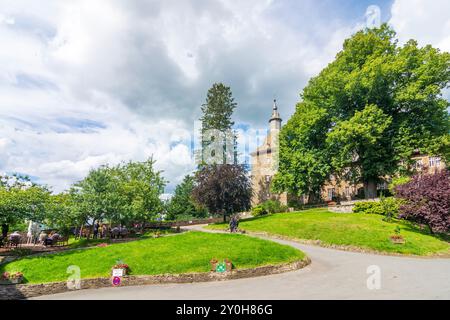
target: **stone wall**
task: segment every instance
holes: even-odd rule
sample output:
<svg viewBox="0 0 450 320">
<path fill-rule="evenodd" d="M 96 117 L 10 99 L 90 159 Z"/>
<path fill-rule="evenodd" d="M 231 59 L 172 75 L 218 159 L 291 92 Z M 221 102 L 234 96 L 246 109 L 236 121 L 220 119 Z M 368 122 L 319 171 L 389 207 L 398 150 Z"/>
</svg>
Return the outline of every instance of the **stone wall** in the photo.
<svg viewBox="0 0 450 320">
<path fill-rule="evenodd" d="M 351 213 L 353 212 L 353 208 L 356 202 L 363 202 L 380 201 L 379 197 L 375 199 L 367 200 L 343 201 L 338 205 L 332 206 L 328 206 L 328 210 L 332 212 L 339 213 Z"/>
<path fill-rule="evenodd" d="M 302 260 L 284 264 L 263 266 L 254 268 L 234 270 L 230 272 L 220 273 L 213 272 L 201 273 L 195 273 L 141 276 L 126 276 L 122 278 L 121 286 L 128 286 L 145 285 L 169 283 L 189 283 L 196 282 L 219 281 L 261 276 L 286 272 L 300 269 L 311 263 L 310 259 L 306 257 Z M 55 294 L 70 291 L 67 287 L 67 282 L 53 282 L 55 283 L 37 284 L 0 285 L 0 300 L 11 300 L 24 299 L 37 296 Z M 82 279 L 81 284 L 81 289 L 90 289 L 106 287 L 112 287 L 111 278 L 98 278 L 94 279 Z"/>
</svg>

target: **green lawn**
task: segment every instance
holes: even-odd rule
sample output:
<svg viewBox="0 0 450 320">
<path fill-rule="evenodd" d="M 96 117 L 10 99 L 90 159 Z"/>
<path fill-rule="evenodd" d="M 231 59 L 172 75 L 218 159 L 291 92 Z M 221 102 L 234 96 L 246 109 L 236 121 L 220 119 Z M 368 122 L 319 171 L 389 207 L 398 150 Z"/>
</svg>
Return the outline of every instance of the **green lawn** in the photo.
<svg viewBox="0 0 450 320">
<path fill-rule="evenodd" d="M 199 232 L 188 232 L 182 234 L 158 238 L 152 238 L 117 244 L 113 244 L 106 247 L 95 247 L 40 256 L 31 256 L 0 266 L 0 272 L 8 271 L 13 272 L 20 271 L 24 273 L 25 281 L 29 283 L 41 283 L 66 280 L 68 276 L 66 272 L 68 266 L 75 265 L 80 266 L 82 278 L 105 277 L 110 276 L 111 268 L 119 259 L 130 266 L 132 275 L 152 275 L 170 273 L 205 272 L 210 270 L 209 260 L 214 257 L 220 260 L 228 257 L 238 269 L 270 264 L 276 264 L 303 259 L 305 255 L 300 251 L 290 247 L 267 241 L 237 234 L 211 234 Z"/>
<path fill-rule="evenodd" d="M 420 230 L 407 221 L 403 221 L 384 222 L 381 215 L 332 213 L 324 209 L 312 209 L 300 212 L 276 214 L 242 221 L 238 226 L 245 230 L 257 232 L 265 232 L 269 234 L 287 236 L 295 239 L 318 240 L 326 244 L 352 246 L 384 252 L 420 255 L 428 255 L 441 253 L 450 254 L 449 237 L 437 237 Z M 389 237 L 394 234 L 396 226 L 401 227 L 401 235 L 406 239 L 406 244 L 392 244 Z M 207 226 L 212 229 L 225 229 L 223 224 Z"/>
</svg>

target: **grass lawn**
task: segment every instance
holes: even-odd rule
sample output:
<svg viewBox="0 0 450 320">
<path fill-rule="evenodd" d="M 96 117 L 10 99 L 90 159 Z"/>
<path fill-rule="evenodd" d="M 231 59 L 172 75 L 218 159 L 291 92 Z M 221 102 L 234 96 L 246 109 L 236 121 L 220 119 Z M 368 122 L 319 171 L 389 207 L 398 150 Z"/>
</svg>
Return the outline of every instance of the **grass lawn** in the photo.
<svg viewBox="0 0 450 320">
<path fill-rule="evenodd" d="M 169 273 L 206 272 L 210 270 L 209 262 L 213 257 L 219 259 L 229 258 L 237 268 L 249 268 L 262 265 L 276 264 L 303 259 L 305 255 L 300 251 L 293 248 L 268 241 L 235 234 L 211 234 L 200 232 L 188 232 L 179 235 L 156 238 L 151 238 L 124 243 L 110 245 L 106 247 L 96 247 L 38 256 L 26 257 L 0 266 L 0 272 L 8 271 L 13 272 L 20 271 L 24 273 L 25 282 L 32 283 L 41 283 L 66 280 L 69 274 L 65 273 L 69 265 L 76 265 L 80 267 L 82 278 L 106 277 L 110 276 L 111 268 L 118 259 L 129 265 L 132 275 L 152 275 Z"/>
<path fill-rule="evenodd" d="M 319 240 L 326 244 L 352 246 L 384 252 L 419 255 L 428 255 L 440 253 L 450 253 L 449 237 L 439 237 L 430 235 L 426 232 L 419 229 L 409 222 L 401 220 L 395 220 L 391 222 L 384 222 L 381 215 L 332 213 L 324 209 L 313 209 L 294 213 L 283 213 L 240 221 L 239 227 L 245 230 L 285 236 L 298 239 Z M 391 244 L 390 237 L 397 225 L 401 228 L 401 235 L 406 239 L 406 244 Z M 225 229 L 223 223 L 207 226 L 212 229 Z"/>
</svg>

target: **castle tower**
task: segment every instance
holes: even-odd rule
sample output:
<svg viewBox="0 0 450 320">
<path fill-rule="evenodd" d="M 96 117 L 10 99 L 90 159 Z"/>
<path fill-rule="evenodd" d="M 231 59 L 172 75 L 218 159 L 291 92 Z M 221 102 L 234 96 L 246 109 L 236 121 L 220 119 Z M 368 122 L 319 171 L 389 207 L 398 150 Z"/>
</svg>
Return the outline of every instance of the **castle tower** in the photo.
<svg viewBox="0 0 450 320">
<path fill-rule="evenodd" d="M 252 205 L 255 205 L 270 199 L 278 199 L 284 202 L 280 199 L 280 195 L 272 194 L 270 190 L 270 185 L 273 177 L 278 170 L 279 135 L 281 128 L 282 120 L 278 111 L 276 100 L 273 101 L 272 114 L 269 123 L 268 133 L 264 142 L 255 152 L 251 153 L 252 161 L 252 174 L 251 172 L 253 192 Z"/>
<path fill-rule="evenodd" d="M 276 100 L 274 100 L 272 111 L 272 115 L 269 121 L 269 125 L 270 131 L 279 131 L 281 128 L 281 124 L 282 120 L 278 111 Z"/>
</svg>

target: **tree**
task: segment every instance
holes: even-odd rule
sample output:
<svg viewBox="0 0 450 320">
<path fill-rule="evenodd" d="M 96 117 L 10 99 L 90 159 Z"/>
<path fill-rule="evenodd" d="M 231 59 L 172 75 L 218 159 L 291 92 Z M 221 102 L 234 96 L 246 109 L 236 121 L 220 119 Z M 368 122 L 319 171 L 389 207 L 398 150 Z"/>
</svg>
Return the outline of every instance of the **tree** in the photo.
<svg viewBox="0 0 450 320">
<path fill-rule="evenodd" d="M 281 192 L 285 191 L 299 196 L 303 194 L 308 195 L 311 202 L 320 198 L 320 189 L 327 179 L 330 171 L 330 165 L 327 157 L 325 144 L 326 132 L 319 129 L 325 125 L 326 119 L 326 110 L 306 103 L 297 104 L 297 111 L 282 129 L 280 135 L 279 169 L 272 182 L 271 188 L 276 192 Z"/>
<path fill-rule="evenodd" d="M 234 101 L 230 87 L 228 87 L 221 83 L 214 83 L 207 93 L 206 103 L 202 105 L 201 109 L 203 113 L 201 120 L 202 124 L 201 135 L 201 143 L 202 147 L 201 154 L 201 162 L 209 164 L 217 163 L 222 164 L 228 163 L 237 164 L 237 158 L 236 135 L 232 128 L 234 124 L 231 118 L 233 112 L 237 105 Z"/>
<path fill-rule="evenodd" d="M 420 174 L 415 176 L 407 183 L 399 185 L 395 188 L 395 196 L 406 200 L 404 204 L 400 206 L 400 217 L 422 223 L 427 225 L 432 233 L 435 232 L 448 233 L 450 230 L 450 170 L 442 170 L 432 174 Z"/>
<path fill-rule="evenodd" d="M 164 191 L 166 182 L 162 175 L 162 171 L 158 171 L 154 169 L 155 162 L 152 158 L 142 162 L 130 162 L 119 165 L 113 169 L 117 175 L 119 182 L 119 192 L 122 196 L 122 208 L 120 220 L 124 222 L 139 222 L 143 226 L 147 220 L 154 219 L 156 215 L 162 211 L 163 205 L 162 201 L 160 197 Z"/>
<path fill-rule="evenodd" d="M 26 220 L 30 220 L 38 222 L 44 221 L 45 207 L 49 197 L 50 193 L 45 187 L 32 183 L 27 177 L 15 176 L 4 176 L 0 178 L 1 183 L 0 184 L 0 220 L 1 224 L 12 224 Z"/>
<path fill-rule="evenodd" d="M 196 204 L 192 197 L 192 192 L 194 188 L 194 177 L 190 175 L 186 175 L 183 180 L 175 189 L 174 194 L 167 206 L 167 220 L 175 220 L 181 216 L 189 216 L 199 218 L 204 218 L 207 214 L 207 210 L 203 208 Z"/>
<path fill-rule="evenodd" d="M 85 219 L 81 219 L 76 209 L 77 207 L 73 197 L 68 193 L 59 193 L 61 194 L 50 195 L 50 196 L 46 204 L 45 213 L 45 224 L 53 228 L 57 229 L 61 232 L 65 234 L 69 234 L 70 227 L 82 225 L 86 222 Z"/>
<path fill-rule="evenodd" d="M 91 222 L 92 224 L 96 221 L 105 220 L 122 224 L 129 224 L 132 222 L 140 222 L 142 224 L 151 219 L 162 210 L 162 204 L 160 197 L 164 190 L 166 182 L 162 176 L 162 172 L 154 169 L 155 160 L 149 159 L 143 162 L 133 162 L 123 163 L 113 167 L 106 165 L 90 171 L 87 177 L 73 186 L 70 193 L 76 208 L 74 208 L 77 216 L 77 220 L 84 224 Z"/>
<path fill-rule="evenodd" d="M 411 157 L 415 151 L 441 156 L 449 162 L 449 118 L 447 109 L 450 104 L 442 96 L 442 90 L 447 87 L 450 80 L 450 53 L 442 52 L 430 46 L 419 48 L 416 41 L 412 40 L 399 47 L 394 32 L 386 24 L 377 29 L 368 29 L 358 32 L 344 43 L 343 49 L 329 65 L 317 76 L 311 79 L 301 95 L 303 101 L 298 104 L 294 115 L 282 129 L 280 136 L 280 170 L 275 178 L 277 191 L 296 191 L 297 195 L 319 190 L 331 175 L 364 184 L 366 197 L 373 197 L 376 193 L 376 183 L 385 176 L 410 171 L 413 163 Z"/>
<path fill-rule="evenodd" d="M 96 169 L 92 169 L 84 179 L 74 184 L 69 191 L 76 207 L 74 209 L 77 213 L 78 221 L 83 225 L 90 223 L 94 224 L 97 220 L 110 219 L 120 213 L 122 209 L 123 194 L 119 193 L 119 185 L 120 181 L 115 177 L 113 169 L 106 165 Z"/>
<path fill-rule="evenodd" d="M 224 221 L 226 221 L 226 217 L 238 212 L 249 210 L 252 191 L 250 180 L 246 173 L 244 166 L 227 164 L 218 165 L 214 164 L 201 167 L 196 173 L 195 178 L 195 185 L 192 194 L 195 201 L 208 209 L 212 213 L 223 215 Z"/>
</svg>

